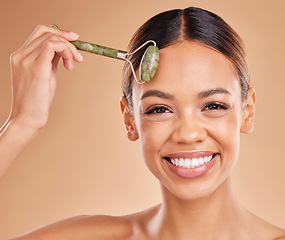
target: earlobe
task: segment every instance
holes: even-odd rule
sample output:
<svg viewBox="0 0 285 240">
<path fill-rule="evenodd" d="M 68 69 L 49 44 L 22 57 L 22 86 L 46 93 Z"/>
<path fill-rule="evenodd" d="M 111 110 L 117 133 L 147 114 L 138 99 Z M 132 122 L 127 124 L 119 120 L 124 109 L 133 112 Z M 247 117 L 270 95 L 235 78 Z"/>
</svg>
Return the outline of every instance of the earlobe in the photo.
<svg viewBox="0 0 285 240">
<path fill-rule="evenodd" d="M 127 136 L 130 141 L 136 141 L 139 137 L 136 129 L 132 127 L 130 127 L 127 133 Z"/>
<path fill-rule="evenodd" d="M 254 125 L 255 109 L 256 96 L 254 88 L 249 88 L 247 98 L 243 106 L 242 114 L 243 114 L 242 118 L 241 132 L 244 133 L 251 133 L 253 129 Z"/>
<path fill-rule="evenodd" d="M 120 103 L 121 109 L 123 116 L 125 125 L 127 132 L 127 136 L 130 141 L 136 141 L 139 137 L 137 130 L 135 126 L 134 120 L 134 116 L 132 110 L 131 110 L 127 101 L 125 97 L 123 95 L 120 99 Z"/>
</svg>

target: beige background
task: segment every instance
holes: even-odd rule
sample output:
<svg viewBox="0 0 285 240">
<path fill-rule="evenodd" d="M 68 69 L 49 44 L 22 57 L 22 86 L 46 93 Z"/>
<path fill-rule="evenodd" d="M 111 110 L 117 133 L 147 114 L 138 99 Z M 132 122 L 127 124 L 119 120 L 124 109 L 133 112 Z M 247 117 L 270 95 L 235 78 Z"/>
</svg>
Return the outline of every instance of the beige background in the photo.
<svg viewBox="0 0 285 240">
<path fill-rule="evenodd" d="M 127 140 L 119 107 L 119 99 L 121 95 L 121 74 L 123 62 L 84 53 L 85 63 L 76 65 L 75 70 L 71 73 L 60 67 L 58 74 L 58 84 L 57 93 L 52 107 L 48 124 L 17 160 L 0 183 L 0 239 L 26 232 L 38 226 L 64 218 L 82 214 L 105 214 L 120 215 L 142 210 L 160 202 L 160 190 L 157 181 L 147 170 L 141 157 L 138 142 L 132 143 Z M 208 9 L 222 16 L 243 38 L 246 45 L 253 86 L 257 89 L 257 119 L 254 133 L 242 137 L 240 160 L 234 172 L 234 187 L 241 202 L 256 214 L 285 229 L 285 161 L 284 157 L 285 115 L 284 111 L 285 65 L 284 0 L 265 1 L 245 0 L 236 1 L 230 0 L 175 0 L 124 0 L 44 1 L 28 0 L 14 1 L 1 1 L 0 13 L 1 31 L 0 47 L 1 51 L 0 58 L 1 85 L 0 90 L 0 124 L 4 123 L 9 113 L 10 105 L 10 88 L 9 55 L 20 46 L 39 23 L 49 24 L 56 23 L 62 28 L 71 30 L 80 34 L 80 39 L 121 49 L 125 49 L 130 38 L 137 28 L 147 19 L 159 12 L 175 8 L 183 8 L 191 5 Z"/>
</svg>

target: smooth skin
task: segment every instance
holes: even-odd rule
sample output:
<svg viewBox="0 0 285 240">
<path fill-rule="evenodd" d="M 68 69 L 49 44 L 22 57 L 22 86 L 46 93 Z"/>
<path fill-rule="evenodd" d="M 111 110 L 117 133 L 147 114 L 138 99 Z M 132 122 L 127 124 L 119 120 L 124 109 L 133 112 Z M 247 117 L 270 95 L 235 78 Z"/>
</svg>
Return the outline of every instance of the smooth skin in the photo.
<svg viewBox="0 0 285 240">
<path fill-rule="evenodd" d="M 129 106 L 125 98 L 121 97 L 121 106 L 128 137 L 132 141 L 140 140 L 143 157 L 148 168 L 160 182 L 162 193 L 162 203 L 152 208 L 136 214 L 121 217 L 103 216 L 81 216 L 54 223 L 13 239 L 21 240 L 92 239 L 169 239 L 186 240 L 190 239 L 245 240 L 270 240 L 285 239 L 285 231 L 273 226 L 250 213 L 240 205 L 232 191 L 231 182 L 231 174 L 238 158 L 240 133 L 248 133 L 252 131 L 255 112 L 255 92 L 253 88 L 249 88 L 247 100 L 242 101 L 239 81 L 231 62 L 221 54 L 214 50 L 194 42 L 185 41 L 160 50 L 160 62 L 156 75 L 152 81 L 143 85 L 133 84 L 133 108 Z M 2 175 L 17 156 L 47 122 L 49 108 L 54 95 L 56 80 L 55 75 L 59 58 L 63 58 L 65 68 L 72 70 L 74 61 L 83 62 L 77 50 L 68 41 L 77 39 L 77 35 L 45 26 L 39 26 L 20 50 L 13 54 L 11 58 L 12 76 L 14 91 L 11 115 L 2 130 L 0 141 L 0 170 Z M 164 156 L 175 153 L 189 152 L 212 151 L 218 154 L 218 158 L 213 168 L 203 176 L 191 179 L 178 177 L 168 167 Z"/>
<path fill-rule="evenodd" d="M 67 41 L 78 39 L 78 35 L 67 31 L 63 31 L 43 25 L 39 25 L 20 49 L 11 55 L 11 66 L 13 89 L 13 98 L 10 116 L 0 131 L 0 158 L 1 162 L 0 171 L 1 178 L 12 162 L 17 156 L 37 134 L 40 129 L 45 126 L 48 119 L 49 109 L 55 93 L 56 85 L 56 73 L 59 60 L 62 57 L 65 69 L 72 70 L 74 64 L 73 61 L 82 62 L 82 57 L 73 45 Z"/>
</svg>

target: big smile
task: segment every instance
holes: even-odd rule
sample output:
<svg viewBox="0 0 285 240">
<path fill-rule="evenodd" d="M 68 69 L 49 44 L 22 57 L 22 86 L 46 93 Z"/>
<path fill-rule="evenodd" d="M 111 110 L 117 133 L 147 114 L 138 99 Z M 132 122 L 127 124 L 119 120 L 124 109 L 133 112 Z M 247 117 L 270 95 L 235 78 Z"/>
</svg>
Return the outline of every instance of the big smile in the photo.
<svg viewBox="0 0 285 240">
<path fill-rule="evenodd" d="M 206 152 L 202 151 L 198 152 L 182 153 L 171 154 L 163 157 L 164 160 L 166 164 L 165 166 L 173 173 L 179 177 L 186 178 L 196 178 L 204 175 L 210 172 L 214 166 L 216 161 L 220 158 L 220 154 L 218 153 L 211 152 L 207 151 Z"/>
<path fill-rule="evenodd" d="M 164 159 L 165 159 L 171 163 L 172 165 L 183 168 L 189 168 L 187 169 L 194 168 L 195 168 L 205 164 L 209 162 L 218 154 L 216 153 L 208 156 L 195 158 L 182 158 L 164 157 Z"/>
</svg>

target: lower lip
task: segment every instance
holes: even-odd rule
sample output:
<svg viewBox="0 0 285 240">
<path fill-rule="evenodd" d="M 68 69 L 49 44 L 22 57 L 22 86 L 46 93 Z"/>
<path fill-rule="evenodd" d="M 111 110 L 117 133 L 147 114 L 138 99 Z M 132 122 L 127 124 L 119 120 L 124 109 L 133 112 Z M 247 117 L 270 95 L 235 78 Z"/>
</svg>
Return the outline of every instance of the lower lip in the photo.
<svg viewBox="0 0 285 240">
<path fill-rule="evenodd" d="M 188 178 L 190 179 L 199 177 L 204 175 L 208 173 L 213 167 L 216 161 L 219 156 L 219 154 L 216 154 L 214 158 L 209 162 L 198 167 L 187 169 L 189 168 L 184 168 L 172 165 L 168 160 L 164 160 L 166 161 L 166 164 L 170 170 L 172 172 L 179 177 L 184 178 Z"/>
</svg>

